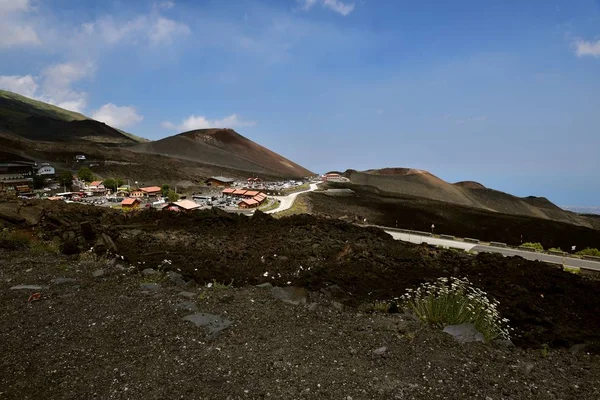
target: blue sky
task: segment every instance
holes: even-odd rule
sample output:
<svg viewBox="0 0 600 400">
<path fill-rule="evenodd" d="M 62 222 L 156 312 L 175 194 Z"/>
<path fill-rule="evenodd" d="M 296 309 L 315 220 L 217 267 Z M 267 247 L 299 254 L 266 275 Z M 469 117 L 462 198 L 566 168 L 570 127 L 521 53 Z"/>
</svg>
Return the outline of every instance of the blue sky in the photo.
<svg viewBox="0 0 600 400">
<path fill-rule="evenodd" d="M 448 181 L 475 180 L 487 186 L 521 196 L 532 195 L 545 196 L 560 205 L 600 205 L 600 1 L 489 1 L 313 0 L 210 0 L 148 1 L 0 0 L 0 87 L 75 110 L 144 137 L 157 139 L 189 129 L 213 126 L 232 127 L 245 136 L 317 172 L 397 166 L 425 169 Z"/>
</svg>

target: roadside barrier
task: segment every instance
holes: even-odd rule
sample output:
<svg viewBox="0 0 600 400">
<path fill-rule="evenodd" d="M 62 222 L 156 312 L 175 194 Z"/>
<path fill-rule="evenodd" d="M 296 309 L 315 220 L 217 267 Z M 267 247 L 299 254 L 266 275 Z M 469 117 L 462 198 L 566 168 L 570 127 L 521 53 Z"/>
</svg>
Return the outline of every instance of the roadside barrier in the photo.
<svg viewBox="0 0 600 400">
<path fill-rule="evenodd" d="M 525 251 L 533 252 L 537 252 L 537 249 L 531 247 L 525 246 L 519 246 L 518 249 Z"/>
<path fill-rule="evenodd" d="M 455 240 L 455 236 L 449 235 L 440 234 L 442 235 L 438 236 L 442 239 Z"/>
<path fill-rule="evenodd" d="M 490 246 L 499 247 L 507 247 L 509 246 L 505 243 L 499 242 L 490 242 Z"/>
<path fill-rule="evenodd" d="M 477 244 L 480 243 L 480 240 L 471 238 L 464 238 L 464 242 Z"/>
</svg>

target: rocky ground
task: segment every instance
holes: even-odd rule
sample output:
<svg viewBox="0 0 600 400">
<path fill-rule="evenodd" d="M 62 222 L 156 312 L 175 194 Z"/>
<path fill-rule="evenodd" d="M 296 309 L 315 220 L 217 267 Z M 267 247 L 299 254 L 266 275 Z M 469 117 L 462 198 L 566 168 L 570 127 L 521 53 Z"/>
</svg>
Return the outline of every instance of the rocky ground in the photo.
<svg viewBox="0 0 600 400">
<path fill-rule="evenodd" d="M 233 288 L 220 285 L 196 286 L 178 275 L 147 272 L 110 260 L 84 257 L 82 261 L 59 255 L 38 255 L 0 251 L 0 399 L 83 399 L 243 399 L 278 398 L 385 399 L 576 399 L 591 399 L 600 397 L 600 364 L 597 357 L 578 350 L 525 350 L 493 344 L 474 343 L 460 344 L 447 334 L 427 327 L 405 314 L 368 314 L 342 305 L 332 297 L 333 289 L 310 292 L 297 288 L 288 293 L 269 286 Z M 185 317 L 202 313 L 210 315 L 208 327 L 197 326 Z M 10 289 L 21 284 L 40 285 L 29 289 Z M 27 301 L 33 293 L 41 293 L 40 299 Z"/>
<path fill-rule="evenodd" d="M 298 216 L 276 220 L 260 213 L 251 218 L 213 212 L 186 214 L 152 211 L 127 216 L 94 207 L 41 202 L 25 203 L 0 203 L 0 225 L 31 238 L 26 246 L 0 236 L 0 399 L 157 398 L 240 398 L 429 399 L 433 398 L 540 399 L 598 398 L 600 394 L 600 367 L 598 356 L 600 316 L 600 284 L 542 263 L 485 254 L 475 256 L 397 242 L 380 230 L 309 216 Z M 513 347 L 503 343 L 457 343 L 450 335 L 427 327 L 403 312 L 391 314 L 372 313 L 375 300 L 392 300 L 408 289 L 441 276 L 465 276 L 500 302 L 500 312 L 514 328 Z"/>
</svg>

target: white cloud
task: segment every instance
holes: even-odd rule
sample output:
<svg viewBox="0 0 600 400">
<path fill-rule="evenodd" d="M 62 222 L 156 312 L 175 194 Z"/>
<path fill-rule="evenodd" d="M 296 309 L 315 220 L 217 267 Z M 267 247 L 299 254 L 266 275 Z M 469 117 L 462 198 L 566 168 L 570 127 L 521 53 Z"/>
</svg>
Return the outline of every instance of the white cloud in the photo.
<svg viewBox="0 0 600 400">
<path fill-rule="evenodd" d="M 190 34 L 190 28 L 186 25 L 166 18 L 160 17 L 154 24 L 149 33 L 150 42 L 153 44 L 170 44 L 175 36 L 185 36 Z"/>
<path fill-rule="evenodd" d="M 300 4 L 301 2 L 301 9 L 307 11 L 309 10 L 316 4 L 317 0 L 297 0 Z"/>
<path fill-rule="evenodd" d="M 341 15 L 346 16 L 353 11 L 355 7 L 355 3 L 346 3 L 342 1 L 338 0 L 321 0 L 323 6 Z M 318 0 L 297 0 L 298 3 L 300 3 L 300 9 L 304 11 L 308 11 L 316 5 Z"/>
<path fill-rule="evenodd" d="M 75 112 L 84 112 L 87 104 L 87 93 L 82 91 L 73 90 L 73 84 L 87 78 L 90 78 L 95 73 L 95 64 L 91 62 L 77 63 L 73 62 L 71 63 L 62 63 L 49 66 L 42 71 L 41 85 L 42 93 L 38 98 L 41 100 Z"/>
<path fill-rule="evenodd" d="M 111 16 L 104 17 L 94 22 L 82 24 L 81 28 L 84 43 L 91 39 L 99 38 L 105 43 L 109 45 L 116 45 L 127 44 L 136 45 L 146 42 L 151 45 L 168 44 L 172 43 L 176 37 L 180 37 L 189 35 L 191 31 L 187 25 L 158 15 L 142 15 L 125 22 L 115 20 L 115 18 Z"/>
<path fill-rule="evenodd" d="M 592 56 L 597 58 L 600 57 L 600 40 L 595 41 L 586 41 L 581 39 L 575 40 L 575 48 L 577 57 L 588 56 Z"/>
<path fill-rule="evenodd" d="M 38 86 L 34 77 L 30 75 L 24 76 L 0 76 L 0 89 L 2 89 L 17 93 L 28 97 L 33 98 L 37 90 Z"/>
<path fill-rule="evenodd" d="M 39 45 L 41 42 L 36 30 L 20 17 L 22 13 L 30 12 L 31 8 L 28 0 L 0 0 L 0 48 L 8 48 L 25 45 Z"/>
<path fill-rule="evenodd" d="M 352 12 L 356 6 L 352 3 L 343 3 L 342 1 L 338 0 L 324 0 L 324 6 L 331 9 L 331 10 L 340 14 L 344 16 L 346 16 Z"/>
<path fill-rule="evenodd" d="M 172 1 L 163 1 L 161 2 L 155 3 L 155 7 L 161 9 L 170 9 L 174 7 L 175 5 L 176 4 Z"/>
<path fill-rule="evenodd" d="M 29 0 L 0 0 L 0 15 L 4 15 L 9 13 L 18 12 L 25 12 L 30 10 Z"/>
<path fill-rule="evenodd" d="M 41 76 L 35 77 L 31 75 L 19 76 L 0 76 L 0 87 L 7 90 L 38 100 L 58 106 L 76 112 L 84 112 L 87 102 L 87 93 L 73 89 L 73 84 L 83 79 L 91 77 L 95 70 L 95 65 L 89 62 L 87 63 L 64 63 L 52 65 L 46 68 L 42 71 Z"/>
<path fill-rule="evenodd" d="M 131 106 L 117 106 L 111 103 L 109 103 L 104 105 L 99 109 L 92 113 L 92 118 L 105 123 L 110 126 L 123 129 L 135 125 L 143 120 L 143 116 L 137 113 L 136 109 Z"/>
<path fill-rule="evenodd" d="M 237 114 L 233 114 L 222 119 L 212 120 L 209 119 L 204 116 L 197 116 L 193 115 L 184 120 L 181 124 L 177 125 L 167 121 L 162 123 L 163 127 L 171 130 L 188 131 L 197 129 L 218 128 L 231 128 L 253 126 L 257 123 L 255 122 L 242 120 Z"/>
</svg>

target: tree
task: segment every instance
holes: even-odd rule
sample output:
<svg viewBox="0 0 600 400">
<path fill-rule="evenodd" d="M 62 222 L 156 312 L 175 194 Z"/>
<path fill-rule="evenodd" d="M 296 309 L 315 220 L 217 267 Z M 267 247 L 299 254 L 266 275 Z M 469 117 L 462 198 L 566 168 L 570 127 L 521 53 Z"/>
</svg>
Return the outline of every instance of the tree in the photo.
<svg viewBox="0 0 600 400">
<path fill-rule="evenodd" d="M 91 170 L 87 167 L 81 167 L 78 171 L 77 176 L 82 180 L 88 182 L 92 182 L 95 178 Z"/>
<path fill-rule="evenodd" d="M 108 178 L 103 181 L 103 184 L 106 189 L 107 188 L 114 190 L 116 193 L 117 187 L 118 187 L 115 179 L 111 178 Z"/>
<path fill-rule="evenodd" d="M 115 181 L 117 188 L 122 186 L 124 183 L 124 181 L 123 180 L 119 178 L 115 178 Z"/>
<path fill-rule="evenodd" d="M 60 174 L 58 178 L 59 184 L 65 186 L 70 190 L 72 189 L 73 176 L 71 172 L 67 170 L 63 170 Z"/>
<path fill-rule="evenodd" d="M 39 189 L 43 188 L 44 184 L 44 177 L 41 175 L 37 175 L 36 173 L 33 177 L 33 185 L 34 189 Z"/>
<path fill-rule="evenodd" d="M 168 197 L 169 195 L 170 190 L 170 186 L 167 184 L 166 184 L 161 187 L 161 191 L 162 197 Z"/>
<path fill-rule="evenodd" d="M 169 190 L 168 193 L 168 201 L 170 202 L 174 202 L 178 200 L 179 199 L 179 195 L 173 190 Z"/>
</svg>

